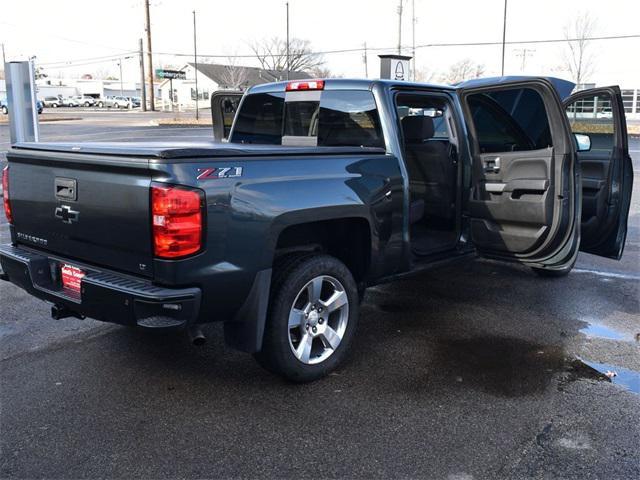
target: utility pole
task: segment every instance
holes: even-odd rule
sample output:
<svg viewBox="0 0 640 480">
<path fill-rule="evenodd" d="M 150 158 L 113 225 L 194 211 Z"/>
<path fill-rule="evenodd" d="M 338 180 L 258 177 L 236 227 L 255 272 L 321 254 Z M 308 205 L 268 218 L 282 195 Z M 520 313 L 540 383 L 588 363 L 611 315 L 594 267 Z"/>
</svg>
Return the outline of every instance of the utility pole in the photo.
<svg viewBox="0 0 640 480">
<path fill-rule="evenodd" d="M 144 66 L 144 57 L 143 44 L 143 40 L 141 37 L 139 40 L 139 60 L 140 72 L 141 94 L 141 105 L 142 111 L 147 112 L 146 97 L 145 83 Z"/>
<path fill-rule="evenodd" d="M 368 43 L 364 42 L 364 48 L 363 59 L 365 71 L 365 78 L 368 78 L 368 57 L 367 44 Z"/>
<path fill-rule="evenodd" d="M 148 66 L 149 97 L 150 99 L 150 110 L 155 112 L 154 74 L 152 56 L 151 28 L 150 17 L 150 9 L 149 0 L 145 0 L 145 29 L 147 36 L 147 44 Z"/>
<path fill-rule="evenodd" d="M 194 57 L 195 79 L 195 94 L 196 100 L 195 98 L 196 108 L 196 120 L 200 119 L 199 118 L 199 107 L 198 84 L 198 66 L 197 53 L 196 30 L 196 12 L 197 11 L 193 10 L 193 23 Z"/>
<path fill-rule="evenodd" d="M 523 72 L 524 72 L 526 63 L 527 56 L 535 54 L 536 49 L 523 48 L 518 50 L 520 50 L 520 53 L 516 54 L 517 57 L 522 57 L 521 70 Z"/>
<path fill-rule="evenodd" d="M 403 4 L 403 0 L 399 0 L 399 4 L 397 8 L 398 16 L 398 39 L 397 52 L 400 56 L 401 52 L 401 48 L 402 30 L 402 22 Z"/>
<path fill-rule="evenodd" d="M 415 28 L 417 20 L 415 16 L 415 0 L 412 0 L 412 58 L 413 63 L 412 74 L 411 76 L 413 81 L 415 81 L 416 63 L 416 58 L 415 35 Z"/>
<path fill-rule="evenodd" d="M 120 96 L 123 96 L 123 87 L 122 68 L 122 59 L 120 59 L 119 58 L 118 63 L 120 74 Z"/>
<path fill-rule="evenodd" d="M 4 70 L 4 65 L 6 62 L 5 52 L 5 48 L 4 43 L 1 44 L 2 48 L 2 54 L 3 64 L 3 68 Z"/>
<path fill-rule="evenodd" d="M 288 81 L 290 77 L 290 38 L 289 9 L 289 2 L 286 2 L 286 76 Z"/>
<path fill-rule="evenodd" d="M 504 9 L 503 26 L 502 49 L 501 75 L 504 76 L 505 56 L 506 34 L 507 12 L 507 0 L 504 0 Z"/>
</svg>

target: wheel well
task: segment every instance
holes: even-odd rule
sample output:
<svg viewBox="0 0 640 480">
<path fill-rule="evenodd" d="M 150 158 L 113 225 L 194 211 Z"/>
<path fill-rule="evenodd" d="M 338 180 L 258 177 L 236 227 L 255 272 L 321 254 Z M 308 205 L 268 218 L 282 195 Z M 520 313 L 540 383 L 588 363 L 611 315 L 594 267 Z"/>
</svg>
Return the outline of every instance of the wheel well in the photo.
<svg viewBox="0 0 640 480">
<path fill-rule="evenodd" d="M 357 282 L 361 282 L 365 277 L 370 265 L 371 253 L 371 237 L 369 224 L 367 219 L 355 217 L 313 222 L 289 226 L 280 233 L 276 247 L 276 258 L 280 256 L 298 251 L 321 252 L 334 256 L 343 262 L 349 269 Z"/>
</svg>

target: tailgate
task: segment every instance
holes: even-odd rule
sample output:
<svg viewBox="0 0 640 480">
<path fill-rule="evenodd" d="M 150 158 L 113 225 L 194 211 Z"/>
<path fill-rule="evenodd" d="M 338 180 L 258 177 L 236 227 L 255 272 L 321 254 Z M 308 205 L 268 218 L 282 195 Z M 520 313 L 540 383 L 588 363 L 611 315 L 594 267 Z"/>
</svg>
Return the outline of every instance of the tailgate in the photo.
<svg viewBox="0 0 640 480">
<path fill-rule="evenodd" d="M 149 190 L 151 177 L 146 158 L 126 158 L 47 151 L 27 151 L 13 150 L 8 153 L 10 192 L 14 223 L 14 239 L 20 243 L 72 259 L 146 276 L 152 276 L 153 272 Z"/>
</svg>

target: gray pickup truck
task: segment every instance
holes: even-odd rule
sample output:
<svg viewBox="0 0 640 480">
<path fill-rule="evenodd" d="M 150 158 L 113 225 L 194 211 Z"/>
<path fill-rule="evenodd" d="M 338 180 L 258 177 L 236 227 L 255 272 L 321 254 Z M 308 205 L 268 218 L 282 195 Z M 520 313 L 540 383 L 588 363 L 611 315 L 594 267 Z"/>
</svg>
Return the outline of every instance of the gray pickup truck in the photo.
<svg viewBox="0 0 640 480">
<path fill-rule="evenodd" d="M 1 277 L 52 303 L 52 317 L 86 317 L 149 329 L 186 329 L 196 333 L 199 324 L 222 320 L 227 344 L 252 354 L 267 369 L 295 381 L 309 381 L 327 374 L 344 360 L 356 331 L 360 299 L 367 287 L 454 261 L 469 261 L 476 255 L 528 265 L 540 276 L 561 276 L 571 271 L 579 250 L 619 260 L 624 248 L 632 182 L 624 109 L 618 87 L 582 91 L 569 97 L 573 84 L 553 78 L 504 77 L 469 81 L 452 87 L 379 80 L 310 80 L 259 85 L 244 93 L 225 142 L 187 143 L 24 143 L 11 146 L 3 179 L 4 208 L 10 224 L 11 244 L 0 247 Z M 239 99 L 232 96 L 218 104 L 225 108 Z"/>
</svg>

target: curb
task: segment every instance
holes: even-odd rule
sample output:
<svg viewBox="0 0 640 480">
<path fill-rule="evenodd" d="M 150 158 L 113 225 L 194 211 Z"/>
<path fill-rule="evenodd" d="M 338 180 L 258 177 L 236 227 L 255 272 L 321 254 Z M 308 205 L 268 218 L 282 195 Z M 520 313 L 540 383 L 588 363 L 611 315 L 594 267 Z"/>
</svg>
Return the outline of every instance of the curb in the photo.
<svg viewBox="0 0 640 480">
<path fill-rule="evenodd" d="M 57 117 L 53 118 L 40 118 L 38 119 L 38 123 L 58 122 L 61 121 L 76 121 L 83 120 L 83 118 L 81 117 Z M 9 121 L 7 120 L 0 120 L 0 125 L 9 125 Z"/>
</svg>

